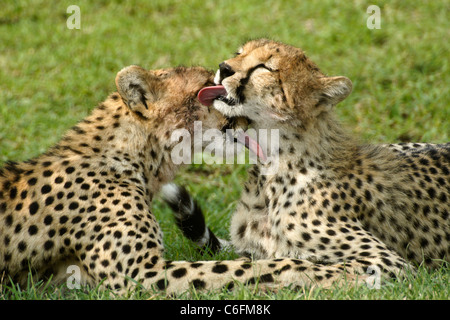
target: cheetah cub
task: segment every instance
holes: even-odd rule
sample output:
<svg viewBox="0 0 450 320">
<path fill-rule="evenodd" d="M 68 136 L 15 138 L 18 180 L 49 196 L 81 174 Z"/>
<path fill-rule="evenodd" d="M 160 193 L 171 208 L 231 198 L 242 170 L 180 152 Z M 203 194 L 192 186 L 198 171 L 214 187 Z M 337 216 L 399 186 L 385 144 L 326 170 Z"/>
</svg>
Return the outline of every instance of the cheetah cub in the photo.
<svg viewBox="0 0 450 320">
<path fill-rule="evenodd" d="M 240 200 L 231 220 L 231 244 L 240 254 L 259 259 L 282 258 L 294 258 L 302 260 L 304 270 L 320 283 L 332 278 L 343 270 L 351 274 L 364 274 L 369 270 L 378 270 L 384 274 L 397 275 L 413 265 L 424 264 L 430 267 L 437 267 L 450 260 L 450 144 L 435 145 L 431 144 L 361 145 L 348 135 L 335 118 L 333 107 L 350 94 L 353 85 L 349 79 L 341 76 L 333 77 L 325 76 L 313 62 L 307 58 L 302 50 L 279 42 L 262 39 L 247 42 L 234 57 L 221 63 L 215 77 L 215 86 L 203 89 L 198 98 L 206 105 L 212 105 L 226 116 L 242 116 L 250 118 L 257 133 L 259 129 L 279 130 L 279 141 L 266 140 L 260 149 L 270 151 L 270 145 L 279 142 L 278 157 L 273 157 L 272 161 L 278 161 L 278 171 L 266 174 L 269 161 L 262 161 L 250 167 Z M 206 228 L 200 208 L 194 204 L 191 211 L 183 203 L 194 202 L 183 187 L 172 186 L 173 191 L 167 198 L 185 235 L 199 244 L 218 250 L 222 243 Z"/>
<path fill-rule="evenodd" d="M 136 282 L 149 289 L 164 290 L 168 293 L 180 293 L 193 287 L 197 289 L 231 288 L 236 280 L 248 284 L 288 285 L 301 286 L 309 280 L 299 268 L 302 263 L 294 259 L 279 261 L 271 259 L 253 262 L 245 261 L 206 261 L 200 262 L 168 261 L 163 258 L 163 246 L 161 230 L 150 208 L 152 198 L 162 185 L 172 179 L 181 164 L 176 164 L 171 152 L 180 142 L 171 135 L 179 128 L 193 134 L 196 121 L 201 121 L 203 130 L 226 128 L 239 120 L 230 120 L 213 108 L 201 104 L 197 99 L 198 90 L 213 84 L 213 73 L 199 67 L 187 68 L 182 67 L 152 71 L 148 71 L 136 66 L 130 66 L 119 72 L 116 78 L 117 92 L 112 94 L 89 115 L 75 126 L 54 146 L 41 156 L 21 163 L 8 162 L 0 171 L 0 273 L 4 281 L 26 283 L 29 273 L 38 278 L 47 278 L 52 275 L 53 282 L 67 281 L 68 270 L 80 270 L 82 283 L 110 288 L 123 293 L 135 286 Z M 194 138 L 185 141 L 194 150 Z"/>
</svg>

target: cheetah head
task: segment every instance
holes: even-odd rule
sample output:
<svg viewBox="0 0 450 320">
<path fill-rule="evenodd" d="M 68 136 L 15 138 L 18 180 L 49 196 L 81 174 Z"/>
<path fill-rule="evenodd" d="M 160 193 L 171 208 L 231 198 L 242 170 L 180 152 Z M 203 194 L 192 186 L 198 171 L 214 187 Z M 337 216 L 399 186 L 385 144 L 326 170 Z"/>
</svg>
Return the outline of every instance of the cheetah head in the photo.
<svg viewBox="0 0 450 320">
<path fill-rule="evenodd" d="M 204 129 L 220 128 L 229 125 L 230 119 L 210 107 L 202 105 L 196 97 L 199 91 L 204 87 L 213 84 L 213 73 L 201 67 L 180 67 L 155 70 L 146 70 L 138 66 L 130 66 L 121 70 L 116 77 L 116 85 L 121 98 L 135 117 L 152 128 L 159 127 L 163 124 L 167 124 L 166 128 L 185 128 L 191 132 L 195 121 L 202 121 Z"/>
<path fill-rule="evenodd" d="M 248 124 L 245 118 L 239 117 L 230 117 L 221 113 L 212 106 L 201 104 L 197 97 L 200 89 L 213 85 L 214 73 L 202 67 L 179 67 L 156 70 L 146 70 L 138 66 L 130 66 L 121 70 L 116 77 L 116 85 L 123 102 L 127 106 L 135 121 L 150 134 L 155 135 L 161 141 L 170 140 L 176 130 L 181 130 L 190 134 L 194 138 L 189 139 L 193 147 L 196 140 L 195 136 L 200 129 L 204 135 L 208 130 L 213 129 L 221 136 L 218 142 L 220 150 L 227 149 L 226 145 L 235 142 L 226 135 L 226 129 L 233 129 L 237 132 L 243 132 Z M 200 147 L 205 148 L 208 141 L 203 140 Z"/>
<path fill-rule="evenodd" d="M 199 98 L 204 105 L 212 105 L 226 116 L 245 116 L 258 123 L 291 123 L 303 125 L 323 112 L 327 112 L 335 105 L 347 97 L 352 89 L 352 82 L 344 76 L 326 77 L 313 62 L 307 58 L 302 50 L 282 43 L 264 39 L 249 41 L 237 52 L 236 56 L 221 63 L 214 79 L 215 85 L 204 89 L 200 91 Z"/>
</svg>

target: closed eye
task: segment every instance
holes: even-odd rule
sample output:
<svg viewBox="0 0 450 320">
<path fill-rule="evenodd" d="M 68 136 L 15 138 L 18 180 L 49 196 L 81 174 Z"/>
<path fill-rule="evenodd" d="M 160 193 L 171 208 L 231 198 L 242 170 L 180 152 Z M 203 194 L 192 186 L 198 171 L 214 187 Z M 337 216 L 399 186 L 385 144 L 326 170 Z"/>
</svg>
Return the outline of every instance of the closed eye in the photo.
<svg viewBox="0 0 450 320">
<path fill-rule="evenodd" d="M 256 69 L 263 68 L 267 70 L 272 72 L 273 70 L 269 68 L 264 64 L 258 64 L 260 65 L 256 65 L 256 66 L 249 69 L 245 77 L 246 78 L 240 79 L 241 85 L 245 85 L 248 81 L 250 77 Z"/>
<path fill-rule="evenodd" d="M 260 64 L 255 67 L 251 69 L 254 70 L 255 70 L 259 68 L 263 68 L 268 70 L 269 71 L 273 72 L 274 70 L 268 67 L 264 64 Z"/>
<path fill-rule="evenodd" d="M 254 71 L 260 68 L 263 68 L 271 72 L 273 72 L 273 70 L 265 65 L 266 64 L 261 63 L 253 67 L 248 70 L 246 76 L 239 81 L 239 85 L 236 90 L 236 95 L 238 96 L 238 100 L 242 103 L 246 100 L 243 94 L 244 90 L 245 87 L 250 79 L 250 78 Z"/>
<path fill-rule="evenodd" d="M 242 92 L 244 87 L 248 82 L 250 78 L 254 71 L 260 68 L 264 68 L 265 69 L 272 72 L 273 71 L 270 67 L 269 69 L 265 64 L 259 64 L 254 67 L 250 68 L 244 78 L 240 79 L 240 85 L 237 90 L 238 92 Z"/>
</svg>

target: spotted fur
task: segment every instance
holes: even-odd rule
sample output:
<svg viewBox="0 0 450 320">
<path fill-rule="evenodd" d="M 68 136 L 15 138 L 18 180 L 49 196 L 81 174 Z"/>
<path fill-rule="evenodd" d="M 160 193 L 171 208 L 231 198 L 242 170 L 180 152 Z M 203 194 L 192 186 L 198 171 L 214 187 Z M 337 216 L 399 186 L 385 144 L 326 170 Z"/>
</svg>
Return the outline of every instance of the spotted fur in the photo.
<svg viewBox="0 0 450 320">
<path fill-rule="evenodd" d="M 24 284 L 30 271 L 37 278 L 52 278 L 55 283 L 64 282 L 68 275 L 68 266 L 75 265 L 81 269 L 82 283 L 94 286 L 99 285 L 124 292 L 140 283 L 146 288 L 153 288 L 171 293 L 182 292 L 191 288 L 201 289 L 230 288 L 238 281 L 248 284 L 288 285 L 301 286 L 310 281 L 301 270 L 306 263 L 298 260 L 228 261 L 168 261 L 163 258 L 162 232 L 150 207 L 152 199 L 161 186 L 172 179 L 178 167 L 172 160 L 171 151 L 179 141 L 170 139 L 174 130 L 184 129 L 193 134 L 195 120 L 202 121 L 203 130 L 228 126 L 230 121 L 214 109 L 201 105 L 195 96 L 202 87 L 213 84 L 213 73 L 199 67 L 189 68 L 182 67 L 153 71 L 148 71 L 136 66 L 130 66 L 119 72 L 116 78 L 117 92 L 112 94 L 89 115 L 75 126 L 54 146 L 45 153 L 31 160 L 19 163 L 8 162 L 0 171 L 0 270 L 2 278 Z"/>
<path fill-rule="evenodd" d="M 227 116 L 243 116 L 252 119 L 255 129 L 278 129 L 280 138 L 279 167 L 274 174 L 262 174 L 270 163 L 259 163 L 250 167 L 241 198 L 232 217 L 230 232 L 232 245 L 240 254 L 259 259 L 282 258 L 293 258 L 311 262 L 312 278 L 324 280 L 333 276 L 327 270 L 345 269 L 352 274 L 365 274 L 369 266 L 376 266 L 386 274 L 399 275 L 419 264 L 434 268 L 450 260 L 450 144 L 424 144 L 362 145 L 344 130 L 334 116 L 334 106 L 345 98 L 352 90 L 351 81 L 344 77 L 326 77 L 302 50 L 277 42 L 263 39 L 247 42 L 235 57 L 223 62 L 215 77 L 216 85 L 222 84 L 229 95 L 214 101 L 213 106 Z"/>
</svg>

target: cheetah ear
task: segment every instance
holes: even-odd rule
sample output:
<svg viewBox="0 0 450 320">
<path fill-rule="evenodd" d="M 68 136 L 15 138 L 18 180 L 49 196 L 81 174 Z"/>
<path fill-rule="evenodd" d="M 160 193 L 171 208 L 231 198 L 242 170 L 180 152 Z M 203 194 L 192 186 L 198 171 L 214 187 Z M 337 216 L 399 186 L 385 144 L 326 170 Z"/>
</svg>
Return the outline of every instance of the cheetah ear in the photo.
<svg viewBox="0 0 450 320">
<path fill-rule="evenodd" d="M 123 68 L 117 75 L 115 80 L 117 89 L 125 104 L 133 111 L 141 115 L 145 114 L 148 109 L 148 103 L 158 100 L 159 86 L 159 81 L 146 70 L 138 66 L 133 65 Z"/>
<path fill-rule="evenodd" d="M 352 84 L 351 80 L 346 77 L 342 76 L 337 76 L 335 77 L 324 77 L 319 79 L 321 83 L 323 88 L 320 93 L 318 100 L 317 106 L 322 105 L 335 105 L 343 100 L 351 93 L 352 89 Z"/>
</svg>

